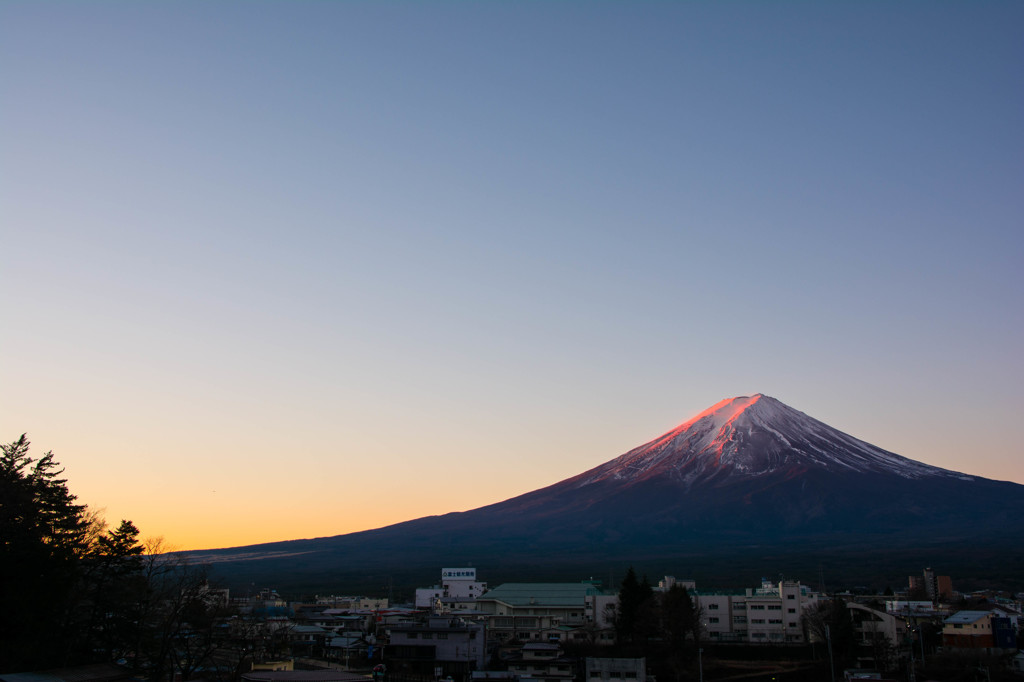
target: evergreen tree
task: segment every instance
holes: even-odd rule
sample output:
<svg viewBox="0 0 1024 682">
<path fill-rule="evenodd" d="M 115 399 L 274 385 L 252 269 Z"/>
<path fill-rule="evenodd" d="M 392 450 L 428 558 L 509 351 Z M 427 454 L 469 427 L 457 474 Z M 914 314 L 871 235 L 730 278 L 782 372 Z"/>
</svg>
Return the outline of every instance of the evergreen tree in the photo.
<svg viewBox="0 0 1024 682">
<path fill-rule="evenodd" d="M 678 584 L 674 584 L 662 595 L 662 615 L 664 628 L 669 644 L 675 649 L 681 649 L 686 640 L 687 634 L 692 633 L 696 618 L 695 607 L 692 598 L 686 588 Z"/>
<path fill-rule="evenodd" d="M 616 633 L 619 641 L 625 643 L 642 641 L 652 625 L 652 621 L 655 617 L 652 611 L 653 597 L 653 591 L 645 575 L 642 581 L 638 581 L 634 568 L 630 567 L 620 587 L 616 617 Z"/>
<path fill-rule="evenodd" d="M 0 671 L 30 670 L 41 661 L 54 662 L 54 644 L 66 634 L 66 606 L 73 590 L 80 560 L 86 555 L 88 526 L 84 505 L 76 505 L 51 451 L 36 460 L 29 455 L 30 443 L 24 434 L 18 440 L 0 447 L 0 594 L 0 603 L 4 604 L 5 615 L 0 621 Z"/>
<path fill-rule="evenodd" d="M 145 581 L 142 575 L 144 547 L 138 541 L 139 530 L 131 521 L 123 520 L 116 529 L 100 534 L 90 548 L 82 567 L 78 593 L 81 597 L 78 611 L 79 625 L 77 631 L 78 656 L 85 659 L 100 652 L 105 660 L 118 660 L 132 651 L 136 640 L 137 619 L 135 606 L 145 589 Z"/>
</svg>

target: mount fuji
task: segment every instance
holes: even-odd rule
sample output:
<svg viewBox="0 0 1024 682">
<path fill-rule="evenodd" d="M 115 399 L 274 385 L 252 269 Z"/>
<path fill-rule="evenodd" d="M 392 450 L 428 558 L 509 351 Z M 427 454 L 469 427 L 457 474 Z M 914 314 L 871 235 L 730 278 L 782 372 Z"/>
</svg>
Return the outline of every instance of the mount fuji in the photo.
<svg viewBox="0 0 1024 682">
<path fill-rule="evenodd" d="M 311 586 L 324 576 L 358 571 L 433 576 L 440 565 L 467 564 L 522 573 L 528 566 L 552 576 L 559 570 L 586 571 L 630 562 L 670 570 L 672 566 L 773 559 L 779 566 L 806 568 L 829 556 L 842 563 L 852 557 L 889 560 L 895 576 L 919 570 L 918 563 L 959 562 L 976 573 L 990 563 L 986 557 L 1006 556 L 1024 535 L 1024 486 L 958 473 L 903 457 L 843 433 L 771 397 L 757 394 L 723 400 L 663 435 L 597 467 L 550 486 L 508 500 L 469 511 L 417 519 L 374 530 L 332 537 L 193 553 L 194 559 L 211 562 L 239 580 L 285 573 Z M 964 551 L 973 549 L 976 560 L 967 567 Z"/>
</svg>

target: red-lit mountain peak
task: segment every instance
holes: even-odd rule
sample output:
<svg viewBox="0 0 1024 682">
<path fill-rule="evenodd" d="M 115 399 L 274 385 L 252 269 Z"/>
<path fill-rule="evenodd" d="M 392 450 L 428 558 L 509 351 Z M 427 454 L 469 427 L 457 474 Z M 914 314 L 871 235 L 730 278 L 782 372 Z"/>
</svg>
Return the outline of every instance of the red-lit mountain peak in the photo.
<svg viewBox="0 0 1024 682">
<path fill-rule="evenodd" d="M 902 457 L 845 434 L 769 396 L 757 394 L 723 400 L 658 438 L 573 479 L 580 486 L 603 480 L 639 481 L 659 477 L 667 477 L 689 485 L 702 481 L 721 481 L 727 478 L 760 476 L 776 472 L 792 474 L 815 469 L 837 472 L 888 473 L 907 478 L 934 476 L 969 477 Z"/>
</svg>

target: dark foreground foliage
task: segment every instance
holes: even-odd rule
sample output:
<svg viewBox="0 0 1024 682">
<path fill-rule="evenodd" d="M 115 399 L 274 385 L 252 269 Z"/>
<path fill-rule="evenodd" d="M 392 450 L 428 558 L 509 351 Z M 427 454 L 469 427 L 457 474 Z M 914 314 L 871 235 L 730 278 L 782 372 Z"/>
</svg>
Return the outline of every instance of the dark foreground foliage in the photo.
<svg viewBox="0 0 1024 682">
<path fill-rule="evenodd" d="M 127 519 L 110 531 L 96 514 L 76 502 L 51 451 L 36 459 L 29 454 L 30 442 L 23 436 L 0 449 L 0 601 L 5 607 L 0 626 L 0 673 L 60 668 L 99 662 L 119 662 L 154 680 L 170 679 L 177 674 L 188 680 L 190 669 L 202 665 L 209 652 L 212 632 L 220 603 L 209 589 L 204 570 L 163 554 L 158 540 L 146 547 L 139 543 L 139 530 Z"/>
</svg>

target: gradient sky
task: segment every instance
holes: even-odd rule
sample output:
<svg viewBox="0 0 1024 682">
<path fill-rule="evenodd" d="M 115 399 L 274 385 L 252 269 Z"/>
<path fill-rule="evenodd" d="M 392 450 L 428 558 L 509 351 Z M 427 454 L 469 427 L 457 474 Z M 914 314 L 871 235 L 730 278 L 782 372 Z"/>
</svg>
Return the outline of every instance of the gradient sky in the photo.
<svg viewBox="0 0 1024 682">
<path fill-rule="evenodd" d="M 1024 3 L 946 2 L 447 2 L 0 2 L 0 312 L 0 441 L 28 433 L 37 455 L 53 449 L 79 499 L 185 550 L 338 534 L 495 502 L 572 476 L 650 440 L 725 397 L 762 392 L 877 446 L 935 465 L 1024 484 Z"/>
</svg>

